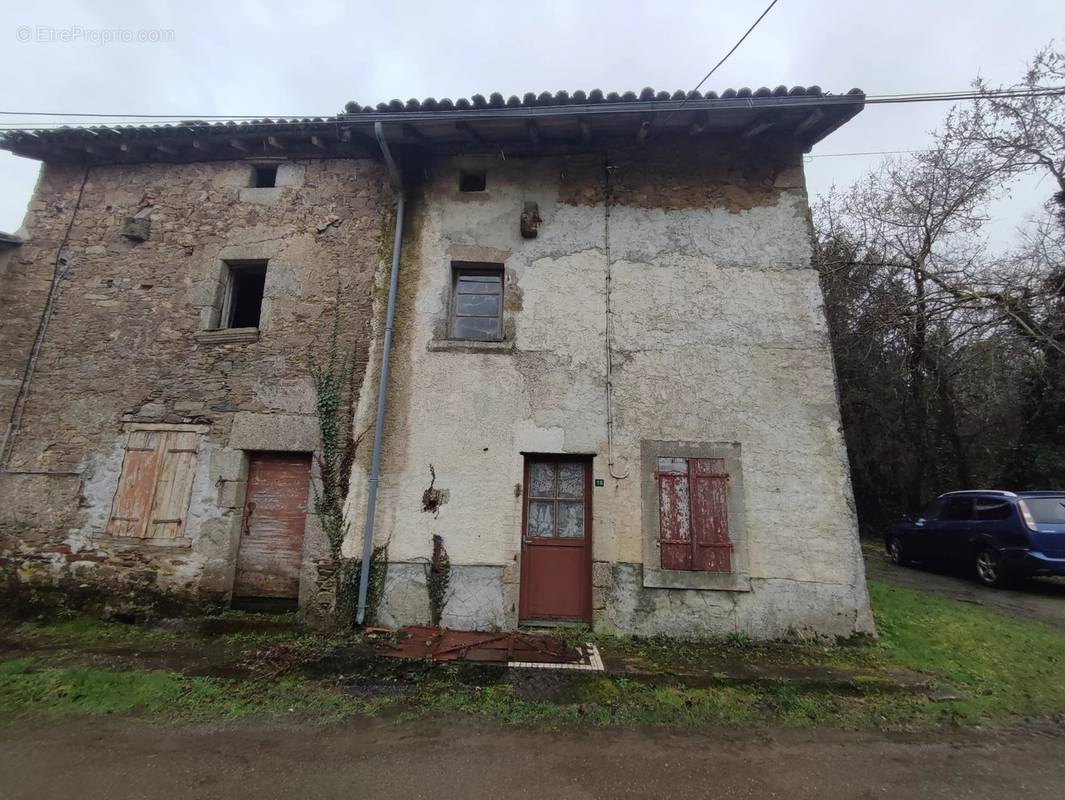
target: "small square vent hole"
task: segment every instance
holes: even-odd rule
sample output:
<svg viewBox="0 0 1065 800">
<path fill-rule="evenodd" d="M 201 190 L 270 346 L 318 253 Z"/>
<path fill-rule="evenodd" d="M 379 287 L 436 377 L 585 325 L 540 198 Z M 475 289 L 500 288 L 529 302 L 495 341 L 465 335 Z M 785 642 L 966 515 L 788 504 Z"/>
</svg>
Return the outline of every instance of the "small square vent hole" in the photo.
<svg viewBox="0 0 1065 800">
<path fill-rule="evenodd" d="M 486 190 L 486 173 L 482 171 L 478 172 L 460 172 L 459 187 L 460 192 L 482 192 Z"/>
</svg>

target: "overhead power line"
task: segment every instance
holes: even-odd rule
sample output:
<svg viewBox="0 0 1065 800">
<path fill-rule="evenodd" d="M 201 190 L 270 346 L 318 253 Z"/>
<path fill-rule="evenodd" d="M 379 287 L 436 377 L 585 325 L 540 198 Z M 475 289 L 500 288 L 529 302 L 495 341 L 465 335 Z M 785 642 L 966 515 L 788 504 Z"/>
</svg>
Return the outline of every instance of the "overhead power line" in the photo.
<svg viewBox="0 0 1065 800">
<path fill-rule="evenodd" d="M 754 22 L 729 51 L 714 65 L 691 91 L 685 95 L 680 107 L 669 114 L 666 118 L 663 123 L 666 122 L 686 104 L 687 100 L 695 94 L 716 71 L 740 46 L 744 41 L 778 2 L 778 0 L 772 0 L 759 17 Z"/>
<path fill-rule="evenodd" d="M 703 84 L 716 72 L 739 47 L 744 41 L 778 2 L 778 0 L 773 0 L 770 3 L 750 27 L 729 51 L 719 60 L 693 89 L 692 94 L 700 89 Z"/>
</svg>

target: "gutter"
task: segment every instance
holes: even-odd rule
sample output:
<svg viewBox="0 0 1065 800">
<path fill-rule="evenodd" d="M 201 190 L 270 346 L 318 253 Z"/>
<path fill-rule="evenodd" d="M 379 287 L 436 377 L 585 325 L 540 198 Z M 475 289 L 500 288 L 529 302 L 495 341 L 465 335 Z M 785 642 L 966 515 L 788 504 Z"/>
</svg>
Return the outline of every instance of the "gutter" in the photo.
<svg viewBox="0 0 1065 800">
<path fill-rule="evenodd" d="M 380 121 L 374 124 L 376 138 L 388 167 L 396 198 L 395 230 L 381 367 L 380 372 L 373 447 L 366 513 L 363 535 L 362 559 L 360 572 L 356 624 L 363 625 L 366 614 L 370 565 L 373 553 L 375 510 L 379 482 L 384 423 L 387 400 L 387 391 L 402 243 L 405 202 L 405 193 L 400 172 L 392 156 Z"/>
</svg>

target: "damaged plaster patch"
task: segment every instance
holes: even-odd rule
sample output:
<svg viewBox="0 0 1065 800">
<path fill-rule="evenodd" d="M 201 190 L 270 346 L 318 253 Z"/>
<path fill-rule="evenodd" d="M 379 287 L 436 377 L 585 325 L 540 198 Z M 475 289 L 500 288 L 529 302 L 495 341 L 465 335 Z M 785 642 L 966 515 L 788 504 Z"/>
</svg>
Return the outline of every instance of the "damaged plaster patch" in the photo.
<svg viewBox="0 0 1065 800">
<path fill-rule="evenodd" d="M 432 513 L 436 518 L 439 514 L 440 506 L 447 503 L 449 499 L 449 494 L 448 490 L 435 488 L 436 474 L 434 466 L 430 463 L 428 466 L 431 477 L 430 484 L 423 493 L 422 498 L 422 512 Z"/>
</svg>

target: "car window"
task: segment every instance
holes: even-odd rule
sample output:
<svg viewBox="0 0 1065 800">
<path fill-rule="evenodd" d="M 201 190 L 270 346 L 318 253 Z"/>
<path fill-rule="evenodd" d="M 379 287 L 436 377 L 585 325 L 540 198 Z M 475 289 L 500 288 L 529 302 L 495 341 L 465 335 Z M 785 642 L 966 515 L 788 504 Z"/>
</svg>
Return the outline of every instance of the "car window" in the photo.
<svg viewBox="0 0 1065 800">
<path fill-rule="evenodd" d="M 950 521 L 960 521 L 973 519 L 973 497 L 952 497 L 948 499 L 946 506 L 940 519 Z"/>
<path fill-rule="evenodd" d="M 1065 496 L 1059 497 L 1024 497 L 1023 502 L 1037 524 L 1065 524 Z"/>
<path fill-rule="evenodd" d="M 939 519 L 946 502 L 946 498 L 939 498 L 934 501 L 920 514 L 919 518 L 928 521 L 933 521 Z"/>
<path fill-rule="evenodd" d="M 1010 519 L 1013 513 L 1013 508 L 1011 503 L 1008 499 L 993 497 L 979 497 L 976 501 L 976 518 L 981 521 L 998 521 Z"/>
</svg>

